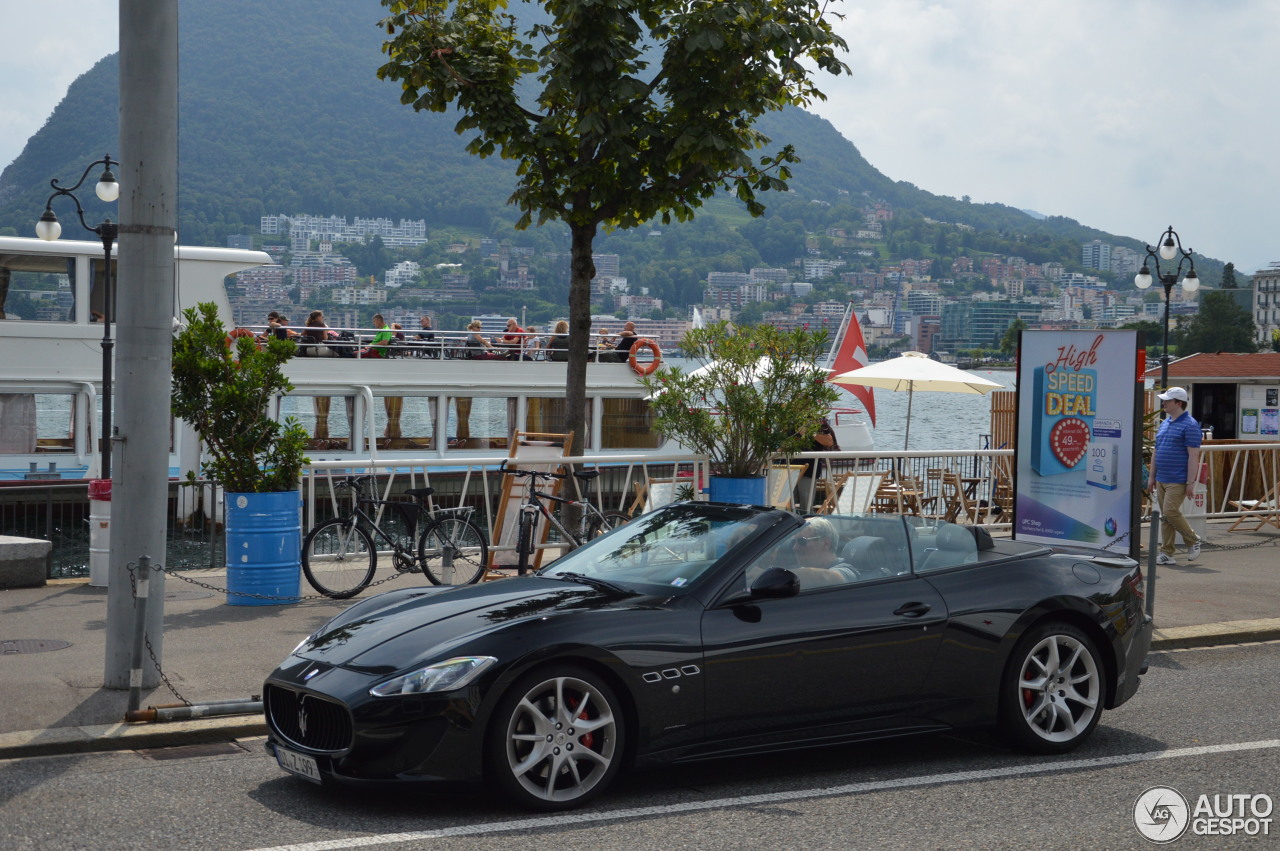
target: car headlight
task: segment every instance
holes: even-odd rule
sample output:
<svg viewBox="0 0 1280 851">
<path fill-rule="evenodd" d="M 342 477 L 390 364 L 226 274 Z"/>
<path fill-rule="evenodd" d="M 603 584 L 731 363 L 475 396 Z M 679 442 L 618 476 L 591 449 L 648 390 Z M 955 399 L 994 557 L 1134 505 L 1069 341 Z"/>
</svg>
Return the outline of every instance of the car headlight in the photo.
<svg viewBox="0 0 1280 851">
<path fill-rule="evenodd" d="M 370 689 L 370 694 L 379 697 L 446 691 L 466 686 L 482 672 L 497 661 L 496 657 L 484 656 L 467 656 L 454 658 L 426 666 L 382 683 Z"/>
</svg>

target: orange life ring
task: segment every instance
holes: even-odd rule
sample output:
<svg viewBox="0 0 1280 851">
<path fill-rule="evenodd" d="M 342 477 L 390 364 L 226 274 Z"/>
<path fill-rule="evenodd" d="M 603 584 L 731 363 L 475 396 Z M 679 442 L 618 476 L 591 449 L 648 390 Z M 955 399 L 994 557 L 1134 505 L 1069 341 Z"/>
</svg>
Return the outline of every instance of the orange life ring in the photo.
<svg viewBox="0 0 1280 851">
<path fill-rule="evenodd" d="M 243 337 L 255 337 L 254 333 L 244 328 L 235 328 L 227 334 L 224 342 L 228 349 L 234 351 L 236 346 L 236 339 Z"/>
<path fill-rule="evenodd" d="M 658 344 L 653 340 L 646 338 L 640 338 L 635 341 L 630 350 L 629 364 L 636 373 L 642 376 L 651 375 L 661 364 L 661 353 Z M 643 347 L 649 349 L 652 354 L 652 360 L 647 363 L 638 363 L 636 355 L 638 350 Z"/>
</svg>

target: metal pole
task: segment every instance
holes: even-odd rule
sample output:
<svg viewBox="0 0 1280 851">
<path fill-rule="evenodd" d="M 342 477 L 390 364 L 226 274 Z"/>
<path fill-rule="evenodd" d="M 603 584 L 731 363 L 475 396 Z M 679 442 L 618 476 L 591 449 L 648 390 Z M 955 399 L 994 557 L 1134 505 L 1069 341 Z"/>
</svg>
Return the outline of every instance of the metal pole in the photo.
<svg viewBox="0 0 1280 851">
<path fill-rule="evenodd" d="M 1165 307 L 1163 321 L 1163 343 L 1161 361 L 1161 392 L 1168 390 L 1168 370 L 1169 356 L 1168 352 L 1169 340 L 1170 308 L 1170 298 L 1172 286 L 1176 278 L 1175 274 L 1166 273 L 1161 278 L 1165 296 Z"/>
<path fill-rule="evenodd" d="M 174 283 L 177 180 L 178 0 L 120 0 L 120 159 L 125 197 L 120 198 L 119 306 L 118 405 L 113 452 L 120 461 L 113 489 L 113 542 L 110 564 L 104 685 L 108 688 L 128 688 L 132 606 L 128 580 L 128 564 L 146 552 L 163 565 L 167 542 L 171 357 L 175 296 Z M 163 572 L 154 573 L 145 629 L 157 662 L 142 672 L 142 687 L 159 685 L 158 665 L 163 662 Z"/>
<path fill-rule="evenodd" d="M 1148 617 L 1154 617 L 1154 610 L 1156 583 L 1158 536 L 1161 514 L 1160 506 L 1153 500 L 1153 506 L 1151 515 L 1148 548 L 1146 610 Z"/>
<path fill-rule="evenodd" d="M 104 249 L 104 268 L 103 275 L 104 297 L 104 333 L 101 345 L 103 357 L 102 376 L 102 387 L 103 405 L 100 434 L 100 448 L 101 458 L 99 478 L 109 480 L 111 476 L 112 400 L 113 364 L 113 354 L 114 342 L 111 335 L 114 307 L 112 266 L 111 262 L 112 246 L 117 236 L 118 226 L 108 220 L 99 225 L 99 233 Z"/>
<path fill-rule="evenodd" d="M 144 555 L 139 558 L 134 592 L 135 614 L 133 625 L 134 629 L 129 676 L 129 696 L 126 717 L 140 708 L 141 700 L 141 692 L 144 687 L 143 678 L 143 652 L 146 639 L 146 626 L 151 568 L 149 557 Z"/>
</svg>

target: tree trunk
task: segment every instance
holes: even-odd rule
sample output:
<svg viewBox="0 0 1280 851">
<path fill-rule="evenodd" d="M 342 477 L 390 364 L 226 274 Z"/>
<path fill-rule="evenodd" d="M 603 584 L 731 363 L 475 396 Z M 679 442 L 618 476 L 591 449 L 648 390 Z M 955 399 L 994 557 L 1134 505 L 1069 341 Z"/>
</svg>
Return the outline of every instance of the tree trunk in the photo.
<svg viewBox="0 0 1280 851">
<path fill-rule="evenodd" d="M 581 454 L 587 451 L 589 438 L 585 391 L 591 324 L 590 297 L 590 281 L 596 275 L 592 256 L 597 224 L 571 226 L 572 241 L 571 256 L 571 277 L 569 295 L 569 346 L 566 382 L 566 428 L 574 434 L 572 454 Z"/>
</svg>

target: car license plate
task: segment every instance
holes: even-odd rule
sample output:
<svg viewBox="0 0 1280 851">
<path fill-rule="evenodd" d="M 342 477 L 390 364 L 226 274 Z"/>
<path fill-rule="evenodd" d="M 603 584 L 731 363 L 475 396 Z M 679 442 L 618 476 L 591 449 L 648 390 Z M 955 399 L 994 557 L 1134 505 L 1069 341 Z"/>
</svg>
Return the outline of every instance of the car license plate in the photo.
<svg viewBox="0 0 1280 851">
<path fill-rule="evenodd" d="M 277 744 L 274 749 L 279 766 L 289 772 L 318 784 L 321 783 L 321 777 L 316 760 L 310 756 L 294 752 Z"/>
</svg>

